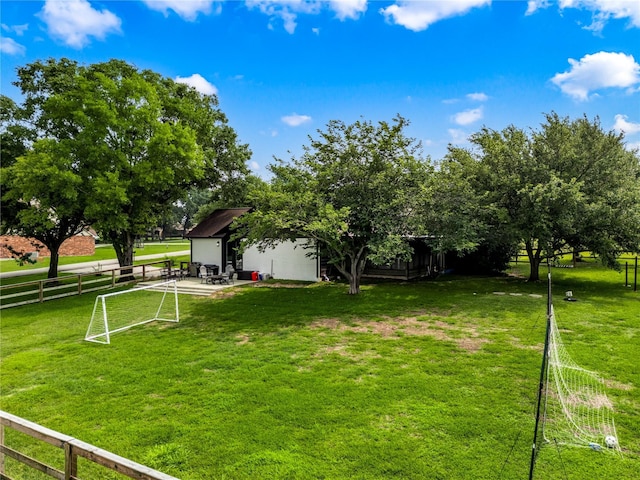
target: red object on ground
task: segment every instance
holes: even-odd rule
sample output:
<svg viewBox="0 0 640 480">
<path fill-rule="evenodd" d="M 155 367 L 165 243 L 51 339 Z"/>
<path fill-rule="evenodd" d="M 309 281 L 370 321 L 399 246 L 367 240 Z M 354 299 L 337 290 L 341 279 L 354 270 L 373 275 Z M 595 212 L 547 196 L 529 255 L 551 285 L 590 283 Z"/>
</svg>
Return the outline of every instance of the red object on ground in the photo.
<svg viewBox="0 0 640 480">
<path fill-rule="evenodd" d="M 259 273 L 257 271 L 253 271 L 251 275 L 252 282 L 253 281 L 258 281 L 259 277 Z"/>
</svg>

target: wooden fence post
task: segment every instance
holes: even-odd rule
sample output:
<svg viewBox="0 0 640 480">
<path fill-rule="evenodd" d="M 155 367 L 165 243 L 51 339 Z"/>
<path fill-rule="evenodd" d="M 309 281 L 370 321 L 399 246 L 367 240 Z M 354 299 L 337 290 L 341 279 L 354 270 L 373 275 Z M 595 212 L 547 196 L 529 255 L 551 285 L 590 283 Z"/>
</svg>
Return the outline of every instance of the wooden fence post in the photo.
<svg viewBox="0 0 640 480">
<path fill-rule="evenodd" d="M 69 480 L 77 476 L 77 457 L 74 453 L 72 444 L 67 441 L 64 445 L 65 462 L 64 471 L 64 476 L 65 480 Z"/>
<path fill-rule="evenodd" d="M 4 454 L 0 449 L 0 474 L 4 474 L 5 472 L 5 458 Z M 0 446 L 4 446 L 4 425 L 0 424 Z"/>
<path fill-rule="evenodd" d="M 45 281 L 41 280 L 39 283 L 39 300 L 41 304 L 44 300 L 44 285 Z"/>
</svg>

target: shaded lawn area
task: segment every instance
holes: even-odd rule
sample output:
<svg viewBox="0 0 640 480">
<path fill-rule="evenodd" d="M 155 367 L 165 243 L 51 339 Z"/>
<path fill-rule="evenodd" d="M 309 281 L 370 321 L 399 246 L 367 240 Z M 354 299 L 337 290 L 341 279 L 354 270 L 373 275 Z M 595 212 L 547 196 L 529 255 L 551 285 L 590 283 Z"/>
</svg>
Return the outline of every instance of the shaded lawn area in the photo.
<svg viewBox="0 0 640 480">
<path fill-rule="evenodd" d="M 184 479 L 342 479 L 421 478 L 466 479 L 527 478 L 529 465 L 537 388 L 546 317 L 546 297 L 546 284 L 529 284 L 519 277 L 469 278 L 450 276 L 427 282 L 364 284 L 361 296 L 348 296 L 342 284 L 295 285 L 295 289 L 266 283 L 228 289 L 211 298 L 180 296 L 180 324 L 149 324 L 113 336 L 111 346 L 82 342 L 96 296 L 90 295 L 3 311 L 0 333 L 2 362 L 0 377 L 2 409 Z M 607 379 L 624 458 L 583 448 L 543 446 L 538 459 L 535 478 L 633 478 L 640 469 L 640 373 L 639 369 L 640 295 L 622 287 L 620 274 L 589 264 L 576 269 L 553 269 L 555 306 L 564 342 L 575 361 L 585 368 L 598 371 Z M 8 432 L 9 440 L 28 447 L 33 455 L 60 456 Z M 577 303 L 562 302 L 565 290 L 573 290 Z M 527 275 L 521 264 L 512 273 Z"/>
</svg>

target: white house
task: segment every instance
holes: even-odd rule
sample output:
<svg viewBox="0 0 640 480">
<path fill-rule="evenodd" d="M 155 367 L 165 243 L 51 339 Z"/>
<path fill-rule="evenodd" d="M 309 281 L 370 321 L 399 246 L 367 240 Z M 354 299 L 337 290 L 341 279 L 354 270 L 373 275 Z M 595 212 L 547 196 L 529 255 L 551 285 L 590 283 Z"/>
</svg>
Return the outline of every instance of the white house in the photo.
<svg viewBox="0 0 640 480">
<path fill-rule="evenodd" d="M 219 273 L 226 271 L 227 265 L 231 265 L 238 274 L 239 279 L 251 279 L 252 271 L 278 279 L 317 281 L 321 278 L 321 259 L 317 252 L 309 249 L 309 240 L 301 238 L 294 241 L 281 242 L 273 248 L 268 247 L 262 253 L 256 245 L 246 249 L 242 256 L 238 252 L 238 242 L 230 238 L 232 233 L 230 227 L 234 219 L 250 211 L 250 208 L 217 209 L 186 235 L 191 242 L 191 263 L 217 266 Z M 414 251 L 409 262 L 401 259 L 386 265 L 375 265 L 369 262 L 364 271 L 364 277 L 377 278 L 402 279 L 407 280 L 433 275 L 443 271 L 445 267 L 445 254 L 434 252 L 421 238 L 407 238 Z M 322 263 L 322 270 L 328 266 Z"/>
<path fill-rule="evenodd" d="M 267 274 L 271 277 L 278 279 L 300 280 L 307 281 L 318 281 L 320 277 L 320 259 L 318 255 L 307 256 L 316 248 L 306 239 L 298 239 L 294 241 L 279 242 L 274 248 L 267 248 L 261 253 L 256 245 L 246 249 L 242 257 L 243 270 L 257 271 L 263 274 Z"/>
<path fill-rule="evenodd" d="M 255 246 L 249 247 L 242 255 L 237 252 L 238 242 L 230 238 L 232 233 L 230 226 L 235 219 L 250 210 L 250 208 L 217 209 L 190 231 L 186 236 L 191 242 L 191 263 L 217 266 L 219 273 L 225 272 L 230 264 L 237 272 L 240 279 L 251 279 L 251 272 L 259 272 L 263 277 L 267 275 L 277 279 L 312 281 L 318 281 L 320 277 L 320 258 L 316 255 L 309 256 L 310 250 L 304 247 L 309 246 L 309 241 L 304 239 L 279 243 L 273 248 L 267 248 L 262 252 Z"/>
</svg>

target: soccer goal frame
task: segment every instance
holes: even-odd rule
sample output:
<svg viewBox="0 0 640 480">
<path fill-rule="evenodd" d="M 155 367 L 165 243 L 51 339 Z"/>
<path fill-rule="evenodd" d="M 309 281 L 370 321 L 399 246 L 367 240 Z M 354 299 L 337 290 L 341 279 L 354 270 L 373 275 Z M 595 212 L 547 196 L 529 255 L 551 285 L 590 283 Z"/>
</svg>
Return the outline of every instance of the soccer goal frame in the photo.
<svg viewBox="0 0 640 480">
<path fill-rule="evenodd" d="M 134 327 L 155 321 L 179 323 L 179 305 L 176 279 L 163 282 L 97 296 L 95 301 L 90 323 L 85 336 L 86 341 L 110 345 L 111 335 Z M 118 311 L 113 307 L 118 304 Z"/>
</svg>

